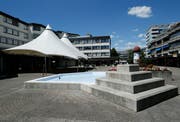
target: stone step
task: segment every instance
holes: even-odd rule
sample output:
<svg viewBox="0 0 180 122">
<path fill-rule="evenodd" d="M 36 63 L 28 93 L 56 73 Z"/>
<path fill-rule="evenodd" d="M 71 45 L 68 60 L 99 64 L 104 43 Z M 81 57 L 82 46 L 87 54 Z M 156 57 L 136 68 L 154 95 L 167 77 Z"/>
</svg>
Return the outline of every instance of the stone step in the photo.
<svg viewBox="0 0 180 122">
<path fill-rule="evenodd" d="M 117 72 L 130 72 L 139 71 L 139 65 L 137 64 L 123 64 L 121 65 L 117 65 Z"/>
<path fill-rule="evenodd" d="M 96 79 L 96 84 L 102 86 L 108 87 L 114 89 L 123 91 L 131 93 L 137 93 L 148 90 L 159 87 L 164 86 L 164 80 L 161 78 L 153 78 L 144 80 L 140 80 L 136 82 L 126 82 L 119 80 L 114 80 L 114 79 L 112 80 L 104 78 L 100 78 Z"/>
<path fill-rule="evenodd" d="M 178 90 L 176 86 L 168 85 L 160 87 L 150 90 L 136 94 L 127 93 L 127 92 L 120 91 L 105 87 L 96 85 L 81 85 L 81 90 L 85 91 L 95 96 L 102 98 L 106 100 L 114 103 L 125 107 L 137 112 L 138 111 L 142 110 L 156 104 L 165 100 L 173 97 L 178 95 Z"/>
<path fill-rule="evenodd" d="M 110 71 L 106 72 L 106 78 L 111 79 L 116 79 L 124 81 L 132 82 L 136 81 L 141 80 L 152 78 L 152 73 L 149 71 L 144 71 L 130 72 L 119 72 L 113 71 Z"/>
</svg>

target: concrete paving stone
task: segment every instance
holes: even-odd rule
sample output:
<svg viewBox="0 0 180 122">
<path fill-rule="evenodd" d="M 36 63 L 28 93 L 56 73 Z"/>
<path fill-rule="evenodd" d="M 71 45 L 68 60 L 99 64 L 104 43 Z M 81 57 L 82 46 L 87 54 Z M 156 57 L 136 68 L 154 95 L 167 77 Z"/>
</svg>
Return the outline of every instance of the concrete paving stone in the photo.
<svg viewBox="0 0 180 122">
<path fill-rule="evenodd" d="M 24 81 L 30 80 L 36 78 L 41 77 L 41 74 L 34 73 L 30 74 L 20 74 L 18 78 L 15 78 L 0 80 L 0 122 L 61 122 L 94 122 L 92 121 L 101 122 L 163 122 L 180 122 L 180 96 L 178 96 L 158 104 L 147 109 L 139 112 L 133 112 L 125 108 L 99 98 L 89 94 L 82 91 L 74 90 L 42 90 L 24 89 L 23 86 Z M 172 68 L 174 81 L 169 81 L 168 84 L 177 84 L 180 88 L 180 68 Z"/>
</svg>

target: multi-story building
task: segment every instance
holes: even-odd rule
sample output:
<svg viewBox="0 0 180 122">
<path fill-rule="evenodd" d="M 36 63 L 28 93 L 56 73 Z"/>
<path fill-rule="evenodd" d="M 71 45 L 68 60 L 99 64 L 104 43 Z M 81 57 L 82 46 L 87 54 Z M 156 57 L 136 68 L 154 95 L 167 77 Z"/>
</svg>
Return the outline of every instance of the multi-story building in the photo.
<svg viewBox="0 0 180 122">
<path fill-rule="evenodd" d="M 30 41 L 36 38 L 37 37 L 44 31 L 46 27 L 44 25 L 35 23 L 30 23 L 29 26 L 29 41 Z"/>
<path fill-rule="evenodd" d="M 41 24 L 35 23 L 28 23 L 12 16 L 0 11 L 0 44 L 0 49 L 4 49 L 9 48 L 16 46 L 21 45 L 30 41 L 34 39 L 40 35 L 45 29 L 45 26 Z M 61 38 L 62 34 L 67 32 L 60 31 L 55 31 L 56 34 Z M 70 33 L 67 34 L 70 36 L 79 36 L 78 34 Z"/>
<path fill-rule="evenodd" d="M 0 76 L 7 74 L 9 74 L 14 73 L 11 64 L 14 64 L 12 63 L 6 63 L 12 60 L 10 59 L 14 56 L 8 56 L 4 54 L 1 50 L 8 48 L 10 48 L 16 46 L 21 45 L 28 42 L 32 40 L 41 34 L 45 28 L 45 26 L 41 24 L 33 23 L 28 23 L 17 18 L 0 11 Z M 76 35 L 78 34 L 69 33 L 70 37 L 72 35 Z M 59 32 L 64 33 L 63 31 L 57 31 L 57 33 Z"/>
<path fill-rule="evenodd" d="M 157 38 L 155 37 L 159 37 L 157 36 L 165 32 L 165 30 L 166 32 L 169 27 L 169 24 L 164 24 L 162 25 L 154 25 L 149 28 L 146 34 L 146 41 L 147 49 L 148 51 L 150 47 L 152 42 Z"/>
<path fill-rule="evenodd" d="M 7 69 L 5 65 L 6 63 L 7 62 L 5 57 L 6 57 L 1 50 L 24 44 L 34 39 L 42 33 L 45 28 L 45 26 L 41 24 L 35 23 L 29 23 L 21 20 L 17 18 L 0 11 L 0 75 Z M 81 51 L 87 55 L 91 58 L 108 58 L 110 57 L 110 53 L 111 41 L 109 36 L 88 36 L 82 37 L 78 34 L 70 33 L 57 30 L 59 31 L 54 31 L 60 39 L 64 33 L 67 33 L 71 40 L 74 45 Z"/>
<path fill-rule="evenodd" d="M 170 26 L 169 29 L 165 32 L 161 34 L 157 37 L 156 38 L 151 44 L 149 49 L 150 51 L 150 55 L 153 57 L 170 56 L 174 57 L 178 57 L 180 53 L 180 23 L 178 23 L 180 22 L 176 23 Z"/>
<path fill-rule="evenodd" d="M 19 45 L 23 44 L 29 41 L 29 30 L 28 23 L 25 22 L 20 20 L 17 18 L 11 16 L 2 12 L 0 12 L 0 45 L 1 43 L 0 48 L 3 49 L 8 48 Z"/>
<path fill-rule="evenodd" d="M 16 46 L 21 45 L 30 41 L 34 39 L 42 33 L 45 28 L 45 26 L 41 24 L 33 23 L 28 23 L 12 16 L 0 11 L 0 49 L 4 49 L 9 48 Z M 87 55 L 91 58 L 95 58 L 110 57 L 110 43 L 111 45 L 110 37 L 108 36 L 90 36 L 92 35 L 86 36 L 81 36 L 78 34 L 70 33 L 57 30 L 59 31 L 54 31 L 60 39 L 64 33 L 67 33 L 70 38 L 70 39 L 75 46 L 81 51 Z"/>
<path fill-rule="evenodd" d="M 127 60 L 128 58 L 128 50 L 123 50 L 125 51 L 118 51 L 119 57 L 121 60 Z"/>
<path fill-rule="evenodd" d="M 83 36 L 71 37 L 69 38 L 72 43 L 73 44 L 74 44 L 76 48 L 77 48 L 82 52 L 88 56 L 90 58 L 108 58 L 110 57 L 111 41 L 110 36 L 98 36 L 86 35 L 88 36 Z"/>
<path fill-rule="evenodd" d="M 59 38 L 63 38 L 62 37 L 64 34 L 65 33 L 69 36 L 67 37 L 72 37 L 81 36 L 78 34 L 65 32 L 63 31 L 55 31 L 55 33 Z"/>
</svg>

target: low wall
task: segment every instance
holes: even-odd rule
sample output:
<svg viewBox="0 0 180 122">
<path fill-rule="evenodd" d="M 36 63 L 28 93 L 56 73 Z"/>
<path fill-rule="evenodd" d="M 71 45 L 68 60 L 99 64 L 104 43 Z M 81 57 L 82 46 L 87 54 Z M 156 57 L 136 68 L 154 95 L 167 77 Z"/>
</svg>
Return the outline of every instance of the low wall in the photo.
<svg viewBox="0 0 180 122">
<path fill-rule="evenodd" d="M 26 89 L 52 89 L 67 90 L 80 90 L 80 84 L 72 83 L 49 83 L 41 82 L 43 83 L 31 82 L 25 82 L 24 85 Z"/>
<path fill-rule="evenodd" d="M 170 71 L 152 71 L 152 77 L 159 77 L 164 79 L 166 81 L 164 82 L 171 81 L 172 81 L 172 72 Z"/>
</svg>

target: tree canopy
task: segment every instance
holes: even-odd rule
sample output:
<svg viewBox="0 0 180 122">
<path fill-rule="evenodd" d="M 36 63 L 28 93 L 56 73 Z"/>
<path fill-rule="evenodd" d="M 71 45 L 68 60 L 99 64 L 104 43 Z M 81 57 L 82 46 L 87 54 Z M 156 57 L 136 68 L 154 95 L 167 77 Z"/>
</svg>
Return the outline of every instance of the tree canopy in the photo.
<svg viewBox="0 0 180 122">
<path fill-rule="evenodd" d="M 113 49 L 112 47 L 111 52 L 111 57 L 119 57 L 119 55 L 114 47 Z"/>
</svg>

